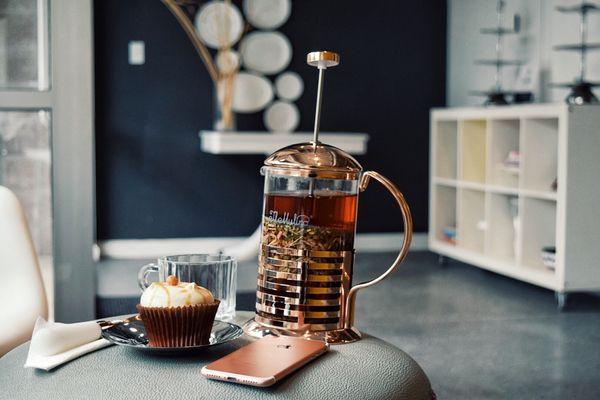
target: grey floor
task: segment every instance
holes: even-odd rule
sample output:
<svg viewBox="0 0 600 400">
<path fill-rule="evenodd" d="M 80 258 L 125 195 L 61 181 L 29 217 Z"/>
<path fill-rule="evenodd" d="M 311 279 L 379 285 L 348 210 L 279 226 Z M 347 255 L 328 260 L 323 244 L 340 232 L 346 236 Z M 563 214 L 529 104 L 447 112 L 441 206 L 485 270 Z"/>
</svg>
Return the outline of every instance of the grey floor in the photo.
<svg viewBox="0 0 600 400">
<path fill-rule="evenodd" d="M 600 299 L 589 295 L 574 296 L 569 311 L 559 312 L 552 292 L 452 261 L 443 266 L 438 265 L 436 255 L 426 252 L 410 253 L 404 265 L 392 278 L 359 294 L 357 305 L 357 326 L 396 345 L 416 359 L 428 375 L 440 399 L 586 399 L 599 398 L 600 374 Z M 134 280 L 140 262 L 125 262 L 112 260 L 99 263 L 98 292 L 101 296 L 119 296 L 140 295 Z M 393 260 L 394 254 L 366 254 L 357 256 L 355 271 L 356 283 L 381 272 Z M 256 263 L 240 264 L 238 275 L 238 290 L 251 292 L 255 289 Z"/>
</svg>

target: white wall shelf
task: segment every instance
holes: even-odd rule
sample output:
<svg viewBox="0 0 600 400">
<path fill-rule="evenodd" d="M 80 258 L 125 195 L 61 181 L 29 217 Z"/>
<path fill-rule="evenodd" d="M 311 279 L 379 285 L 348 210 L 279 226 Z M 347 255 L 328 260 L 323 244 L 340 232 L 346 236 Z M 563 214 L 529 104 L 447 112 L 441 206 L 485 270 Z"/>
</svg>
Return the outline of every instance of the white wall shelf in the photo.
<svg viewBox="0 0 600 400">
<path fill-rule="evenodd" d="M 431 111 L 429 247 L 433 252 L 556 291 L 561 308 L 568 292 L 600 290 L 600 267 L 598 245 L 600 241 L 600 208 L 597 204 L 600 194 L 600 186 L 597 182 L 600 175 L 600 106 L 568 106 L 564 104 L 544 104 L 502 107 L 435 109 Z M 556 246 L 556 265 L 553 271 L 542 264 L 541 250 L 547 246 Z M 520 161 L 519 166 L 507 168 L 502 164 L 510 151 L 519 151 Z M 457 233 L 451 241 L 447 236 L 448 231 Z M 557 190 L 552 187 L 556 178 L 558 185 Z"/>
<path fill-rule="evenodd" d="M 201 142 L 201 147 L 202 151 L 212 154 L 261 154 L 268 155 L 279 149 L 297 143 L 312 141 L 313 134 L 308 132 L 286 133 L 252 132 L 238 132 L 230 133 L 214 131 L 201 131 L 199 135 Z M 366 153 L 369 135 L 365 133 L 321 133 L 319 137 L 320 141 L 342 149 L 351 154 L 361 155 Z"/>
</svg>

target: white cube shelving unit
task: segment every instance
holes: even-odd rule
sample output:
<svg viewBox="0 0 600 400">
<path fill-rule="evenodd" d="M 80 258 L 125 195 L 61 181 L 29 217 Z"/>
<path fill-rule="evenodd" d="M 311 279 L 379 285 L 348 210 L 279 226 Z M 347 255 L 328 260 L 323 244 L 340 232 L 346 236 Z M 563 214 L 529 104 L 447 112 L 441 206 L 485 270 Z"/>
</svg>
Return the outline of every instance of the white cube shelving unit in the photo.
<svg viewBox="0 0 600 400">
<path fill-rule="evenodd" d="M 547 104 L 480 108 L 434 109 L 431 113 L 429 248 L 436 253 L 556 291 L 561 309 L 569 292 L 600 290 L 600 106 L 569 106 L 565 104 Z M 553 271 L 542 264 L 541 249 L 546 246 L 556 246 L 556 265 Z M 510 171 L 501 166 L 510 150 L 520 151 L 520 167 Z M 454 243 L 447 240 L 443 229 L 453 226 L 457 234 Z M 509 201 L 518 204 L 516 228 Z M 556 178 L 558 185 L 556 192 L 551 185 Z"/>
</svg>

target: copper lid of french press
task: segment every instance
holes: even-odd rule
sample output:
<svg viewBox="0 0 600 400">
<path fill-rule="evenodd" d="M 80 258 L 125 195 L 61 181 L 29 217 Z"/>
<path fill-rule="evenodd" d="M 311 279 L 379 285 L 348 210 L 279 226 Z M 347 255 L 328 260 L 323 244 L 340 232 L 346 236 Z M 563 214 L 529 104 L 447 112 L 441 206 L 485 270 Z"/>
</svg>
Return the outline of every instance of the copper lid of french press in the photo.
<svg viewBox="0 0 600 400">
<path fill-rule="evenodd" d="M 269 156 L 265 161 L 265 166 L 269 167 L 273 172 L 285 175 L 331 179 L 358 179 L 360 173 L 362 169 L 361 165 L 350 155 L 341 149 L 326 144 L 318 143 L 309 142 L 303 143 L 295 144 L 277 151 Z"/>
<path fill-rule="evenodd" d="M 326 51 L 310 52 L 307 56 L 307 63 L 318 68 L 319 76 L 313 141 L 295 144 L 281 149 L 273 153 L 263 163 L 274 172 L 280 174 L 295 176 L 336 179 L 358 179 L 363 167 L 348 153 L 336 147 L 322 143 L 318 140 L 320 121 L 324 74 L 325 69 L 338 65 L 341 59 L 337 53 Z"/>
</svg>

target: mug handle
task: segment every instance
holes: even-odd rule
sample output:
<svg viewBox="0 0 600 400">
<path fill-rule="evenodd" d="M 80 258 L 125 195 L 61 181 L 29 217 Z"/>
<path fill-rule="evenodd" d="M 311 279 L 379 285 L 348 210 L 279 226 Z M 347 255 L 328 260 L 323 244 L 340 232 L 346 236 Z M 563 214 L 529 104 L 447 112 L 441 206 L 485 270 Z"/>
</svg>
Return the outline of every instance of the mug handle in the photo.
<svg viewBox="0 0 600 400">
<path fill-rule="evenodd" d="M 354 311 L 357 292 L 361 289 L 372 286 L 382 281 L 395 271 L 407 255 L 412 240 L 413 226 L 410 209 L 403 195 L 393 183 L 385 177 L 374 171 L 367 171 L 362 174 L 359 184 L 359 191 L 364 191 L 367 187 L 371 178 L 375 179 L 389 191 L 395 199 L 401 210 L 404 227 L 404 236 L 402 245 L 399 253 L 397 257 L 390 267 L 381 275 L 374 279 L 354 285 L 349 291 L 346 303 L 345 316 L 345 328 L 352 328 L 354 321 Z"/>
<path fill-rule="evenodd" d="M 141 290 L 144 290 L 152 284 L 152 282 L 148 281 L 148 274 L 154 272 L 158 274 L 159 272 L 159 268 L 157 264 L 153 263 L 149 263 L 141 267 L 138 273 L 138 284 Z"/>
</svg>

